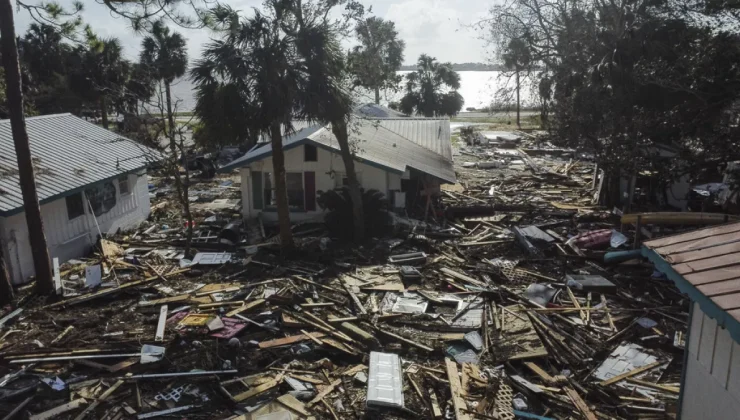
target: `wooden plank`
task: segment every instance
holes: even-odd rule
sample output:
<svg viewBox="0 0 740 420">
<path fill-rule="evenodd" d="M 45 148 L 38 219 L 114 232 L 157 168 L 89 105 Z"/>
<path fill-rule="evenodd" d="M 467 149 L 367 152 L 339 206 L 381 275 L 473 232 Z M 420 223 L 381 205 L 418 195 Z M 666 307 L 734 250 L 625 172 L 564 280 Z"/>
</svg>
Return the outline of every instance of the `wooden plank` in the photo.
<svg viewBox="0 0 740 420">
<path fill-rule="evenodd" d="M 734 293 L 740 291 L 740 279 L 732 279 L 732 280 L 710 283 L 705 285 L 697 286 L 697 289 L 706 296 L 711 297 L 729 293 Z"/>
<path fill-rule="evenodd" d="M 486 284 L 473 278 L 445 267 L 441 267 L 440 271 L 445 274 L 456 279 L 482 287 Z"/>
<path fill-rule="evenodd" d="M 115 392 L 124 382 L 123 380 L 119 380 L 113 385 L 109 388 L 96 400 L 91 404 L 81 413 L 73 420 L 81 420 L 85 418 L 89 414 L 93 411 L 103 402 Z"/>
<path fill-rule="evenodd" d="M 567 293 L 575 308 L 579 310 L 580 318 L 585 321 L 586 319 L 586 314 L 582 309 L 578 301 L 569 287 L 566 287 Z"/>
<path fill-rule="evenodd" d="M 225 317 L 232 317 L 236 315 L 250 310 L 260 306 L 266 302 L 265 299 L 257 299 L 253 301 L 246 303 L 242 306 L 227 313 Z"/>
<path fill-rule="evenodd" d="M 173 303 L 179 303 L 188 301 L 191 295 L 185 294 L 184 295 L 180 295 L 172 297 L 162 298 L 139 303 L 139 307 L 148 307 L 166 304 Z"/>
<path fill-rule="evenodd" d="M 334 391 L 335 387 L 342 383 L 342 379 L 337 379 L 325 388 L 310 401 L 307 405 L 307 407 L 311 407 L 315 404 L 320 401 L 326 396 Z"/>
<path fill-rule="evenodd" d="M 735 293 L 711 297 L 711 300 L 721 308 L 725 310 L 729 310 L 736 309 L 740 308 L 740 290 L 736 293 Z"/>
<path fill-rule="evenodd" d="M 736 254 L 731 254 L 712 258 L 675 265 L 672 267 L 678 274 L 690 274 L 702 271 L 704 271 L 731 266 L 736 266 L 740 265 L 740 255 Z"/>
<path fill-rule="evenodd" d="M 300 334 L 283 338 L 260 342 L 259 344 L 259 348 L 262 349 L 288 345 L 308 340 L 311 338 L 303 334 Z M 315 338 L 322 338 L 327 334 L 319 332 L 316 332 L 311 335 Z"/>
<path fill-rule="evenodd" d="M 656 362 L 643 366 L 621 374 L 606 380 L 597 383 L 602 386 L 607 386 L 621 381 L 625 379 L 636 375 L 650 370 L 661 365 L 664 362 L 656 361 Z"/>
<path fill-rule="evenodd" d="M 455 414 L 457 420 L 471 420 L 464 410 L 467 410 L 467 405 L 461 396 L 462 388 L 460 381 L 458 369 L 456 363 L 449 358 L 445 358 L 446 369 L 449 383 L 450 383 L 451 392 Z"/>
<path fill-rule="evenodd" d="M 155 334 L 155 341 L 160 342 L 164 341 L 164 336 L 167 317 L 168 311 L 168 306 L 165 304 L 160 307 L 160 314 L 157 328 Z"/>
<path fill-rule="evenodd" d="M 733 232 L 740 231 L 740 223 L 734 223 L 703 229 L 701 229 L 686 233 L 657 239 L 645 243 L 644 245 L 652 249 L 656 249 L 657 248 L 688 241 L 692 241 L 704 238 Z"/>
<path fill-rule="evenodd" d="M 688 282 L 696 286 L 704 284 L 732 279 L 740 278 L 740 266 L 732 266 L 730 267 L 721 268 L 694 274 L 689 274 L 683 276 Z"/>
<path fill-rule="evenodd" d="M 7 415 L 2 418 L 2 420 L 12 420 L 19 413 L 33 400 L 35 396 L 31 394 L 31 396 L 27 398 L 16 406 Z M 58 272 L 58 266 L 56 271 Z"/>
<path fill-rule="evenodd" d="M 555 384 L 556 382 L 554 378 L 536 364 L 532 362 L 524 362 L 525 366 L 531 370 L 547 383 L 550 384 Z"/>
<path fill-rule="evenodd" d="M 434 420 L 441 419 L 443 415 L 439 405 L 438 399 L 436 394 L 432 388 L 429 388 L 428 393 L 430 397 L 432 416 Z"/>
<path fill-rule="evenodd" d="M 317 338 L 316 338 L 311 334 L 308 332 L 304 330 L 301 330 L 301 334 L 302 333 L 317 344 L 321 346 L 321 345 L 325 344 L 322 341 Z"/>
<path fill-rule="evenodd" d="M 268 382 L 252 388 L 240 394 L 231 397 L 234 402 L 237 403 L 241 402 L 258 395 L 278 386 L 279 382 L 274 379 L 270 379 Z"/>
<path fill-rule="evenodd" d="M 566 394 L 571 400 L 581 414 L 588 420 L 597 420 L 597 417 L 574 389 L 569 387 L 564 387 L 563 389 Z"/>
<path fill-rule="evenodd" d="M 376 330 L 385 335 L 393 338 L 400 341 L 413 346 L 431 353 L 434 349 L 401 336 L 388 331 L 381 329 Z"/>
<path fill-rule="evenodd" d="M 290 409 L 297 412 L 303 416 L 307 417 L 311 414 L 305 409 L 305 405 L 290 394 L 285 394 L 277 398 L 277 401 L 284 405 Z"/>
<path fill-rule="evenodd" d="M 81 398 L 72 401 L 68 403 L 38 414 L 30 416 L 28 420 L 45 420 L 53 418 L 58 416 L 69 411 L 74 410 L 78 408 L 82 405 L 87 403 L 86 399 Z"/>
<path fill-rule="evenodd" d="M 672 387 L 653 383 L 645 381 L 632 378 L 628 378 L 626 381 L 633 384 L 671 393 L 678 394 L 680 393 L 680 387 Z"/>
<path fill-rule="evenodd" d="M 733 232 L 727 234 L 714 236 L 697 240 L 672 245 L 655 249 L 661 256 L 669 256 L 665 259 L 675 264 L 676 263 L 684 262 L 706 258 L 713 255 L 717 256 L 736 252 L 740 251 L 740 232 Z M 715 251 L 707 253 L 708 250 Z"/>
</svg>

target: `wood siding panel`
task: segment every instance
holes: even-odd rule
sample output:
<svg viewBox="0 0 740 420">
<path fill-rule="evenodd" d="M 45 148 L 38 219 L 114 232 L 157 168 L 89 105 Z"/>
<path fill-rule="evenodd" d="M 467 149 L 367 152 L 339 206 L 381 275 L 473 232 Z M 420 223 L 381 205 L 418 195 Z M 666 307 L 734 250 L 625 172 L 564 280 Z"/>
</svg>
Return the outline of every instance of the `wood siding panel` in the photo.
<svg viewBox="0 0 740 420">
<path fill-rule="evenodd" d="M 732 339 L 728 331 L 723 328 L 718 328 L 715 343 L 714 355 L 712 363 L 711 375 L 721 384 L 723 388 L 727 388 L 727 383 L 731 360 L 732 349 L 734 341 Z"/>
<path fill-rule="evenodd" d="M 704 314 L 701 310 L 698 303 L 694 302 L 690 330 L 688 348 L 690 359 L 697 360 L 700 345 L 704 319 L 705 318 Z"/>
<path fill-rule="evenodd" d="M 701 340 L 698 352 L 698 362 L 709 372 L 711 369 L 714 351 L 715 340 L 718 326 L 714 320 L 703 314 L 704 319 L 701 336 Z"/>
</svg>

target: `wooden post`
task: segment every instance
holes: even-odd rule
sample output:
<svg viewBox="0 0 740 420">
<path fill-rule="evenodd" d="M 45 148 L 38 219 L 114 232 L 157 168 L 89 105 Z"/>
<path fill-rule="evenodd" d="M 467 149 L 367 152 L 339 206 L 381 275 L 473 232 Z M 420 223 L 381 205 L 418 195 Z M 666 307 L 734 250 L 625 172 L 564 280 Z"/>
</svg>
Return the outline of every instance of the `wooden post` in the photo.
<svg viewBox="0 0 740 420">
<path fill-rule="evenodd" d="M 640 239 L 642 224 L 642 215 L 638 215 L 637 218 L 635 237 L 633 247 L 633 249 L 638 249 L 638 248 L 640 244 Z"/>
</svg>

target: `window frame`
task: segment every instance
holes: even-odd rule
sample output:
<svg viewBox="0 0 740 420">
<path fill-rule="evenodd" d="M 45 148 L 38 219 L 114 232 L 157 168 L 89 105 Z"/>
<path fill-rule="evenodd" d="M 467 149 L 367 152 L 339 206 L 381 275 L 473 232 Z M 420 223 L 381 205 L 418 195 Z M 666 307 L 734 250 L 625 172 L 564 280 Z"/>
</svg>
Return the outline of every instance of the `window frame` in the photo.
<svg viewBox="0 0 740 420">
<path fill-rule="evenodd" d="M 119 195 L 123 196 L 132 194 L 130 186 L 129 177 L 130 176 L 127 175 L 120 177 L 118 179 L 118 185 Z M 126 187 L 126 191 L 124 192 L 120 185 L 124 184 L 124 182 Z"/>
<path fill-rule="evenodd" d="M 318 162 L 318 147 L 312 144 L 304 144 L 304 162 Z M 309 159 L 308 152 L 308 151 L 312 149 L 313 159 Z"/>
<path fill-rule="evenodd" d="M 65 202 L 68 220 L 68 221 L 72 221 L 86 215 L 85 201 L 82 192 L 78 192 L 73 194 L 67 195 L 65 198 Z M 76 198 L 75 197 L 79 199 L 80 212 L 74 216 L 72 216 L 72 209 L 70 205 L 70 199 Z"/>
<path fill-rule="evenodd" d="M 274 174 L 271 172 L 262 172 L 262 189 L 264 198 L 263 207 L 263 211 L 273 212 L 277 210 L 275 195 L 274 178 Z M 296 174 L 301 176 L 301 189 L 302 205 L 299 207 L 290 205 L 290 193 L 288 197 L 289 203 L 289 212 L 306 212 L 305 183 L 305 176 L 304 172 L 286 171 L 286 190 L 287 188 L 287 177 L 292 174 Z M 271 188 L 266 188 L 267 180 L 270 179 Z"/>
</svg>

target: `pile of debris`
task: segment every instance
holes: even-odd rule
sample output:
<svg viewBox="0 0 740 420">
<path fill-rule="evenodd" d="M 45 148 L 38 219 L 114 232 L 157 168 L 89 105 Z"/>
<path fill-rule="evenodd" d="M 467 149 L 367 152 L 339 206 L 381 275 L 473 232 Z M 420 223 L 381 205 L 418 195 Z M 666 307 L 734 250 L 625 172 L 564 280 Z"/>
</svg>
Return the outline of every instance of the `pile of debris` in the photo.
<svg viewBox="0 0 740 420">
<path fill-rule="evenodd" d="M 633 250 L 635 231 L 629 226 L 620 227 L 616 216 L 593 205 L 598 188 L 594 165 L 564 157 L 563 150 L 520 148 L 509 156 L 490 145 L 465 152 L 487 160 L 490 151 L 506 162 L 499 167 L 459 168 L 460 184 L 444 189 L 445 219 L 433 224 L 402 217 L 406 229 L 393 238 L 378 239 L 356 248 L 328 239 L 323 227 L 306 229 L 296 255 L 284 260 L 262 225 L 239 225 L 238 185 L 234 180 L 216 179 L 196 186 L 196 255 L 188 260 L 183 253 L 184 229 L 171 191 L 154 181 L 153 218 L 141 230 L 102 240 L 96 255 L 57 267 L 58 301 L 27 297 L 3 312 L 0 329 L 0 415 L 10 418 L 50 419 L 197 418 L 231 419 L 370 418 L 542 419 L 665 418 L 676 412 L 689 302 Z"/>
</svg>

